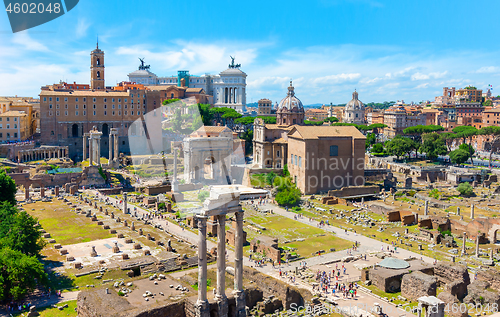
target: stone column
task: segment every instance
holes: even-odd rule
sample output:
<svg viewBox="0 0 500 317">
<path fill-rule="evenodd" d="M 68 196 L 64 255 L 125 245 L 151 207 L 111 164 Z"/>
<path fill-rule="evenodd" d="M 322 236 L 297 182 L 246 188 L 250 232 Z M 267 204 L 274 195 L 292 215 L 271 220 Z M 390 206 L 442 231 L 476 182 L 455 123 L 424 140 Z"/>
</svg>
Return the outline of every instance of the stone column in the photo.
<svg viewBox="0 0 500 317">
<path fill-rule="evenodd" d="M 97 143 L 96 150 L 97 154 L 96 155 L 96 165 L 99 166 L 101 165 L 100 161 L 101 151 L 101 146 L 100 137 L 96 138 L 96 145 Z"/>
<path fill-rule="evenodd" d="M 113 151 L 111 150 L 113 150 L 112 141 L 113 135 L 111 134 L 109 134 L 108 139 L 109 150 L 108 161 L 108 165 L 110 164 L 113 158 L 112 155 L 113 155 Z"/>
<path fill-rule="evenodd" d="M 43 187 L 40 187 L 40 197 L 43 198 L 45 197 L 45 187 L 41 186 Z"/>
<path fill-rule="evenodd" d="M 243 230 L 243 210 L 235 213 L 236 222 L 235 235 L 235 262 L 234 266 L 235 270 L 234 283 L 234 295 L 236 307 L 236 312 L 235 317 L 242 317 L 246 316 L 245 305 L 246 307 L 245 296 L 243 289 L 243 237 L 244 239 Z"/>
<path fill-rule="evenodd" d="M 30 192 L 29 185 L 26 185 L 25 190 L 25 200 L 29 200 L 30 196 Z"/>
<path fill-rule="evenodd" d="M 492 261 L 493 261 L 493 249 L 494 248 L 490 249 L 489 260 Z"/>
<path fill-rule="evenodd" d="M 475 253 L 477 258 L 479 258 L 479 233 L 476 237 Z"/>
<path fill-rule="evenodd" d="M 463 232 L 463 244 L 462 251 L 462 255 L 466 255 L 466 232 Z"/>
<path fill-rule="evenodd" d="M 424 215 L 428 215 L 428 202 L 426 199 L 425 204 L 425 208 Z"/>
<path fill-rule="evenodd" d="M 128 213 L 127 208 L 127 193 L 125 192 L 123 192 L 123 213 L 126 214 Z"/>
<path fill-rule="evenodd" d="M 207 247 L 206 240 L 207 216 L 197 216 L 198 220 L 199 237 L 198 244 L 198 299 L 196 303 L 196 317 L 209 317 L 209 304 L 207 298 L 207 292 L 206 288 L 207 282 Z"/>
<path fill-rule="evenodd" d="M 216 300 L 218 308 L 218 317 L 227 317 L 228 311 L 228 305 L 227 298 L 225 294 L 225 255 L 226 251 L 225 244 L 225 214 L 221 214 L 223 215 L 218 215 L 218 222 L 217 233 L 218 237 L 217 254 L 217 283 L 215 300 Z"/>
<path fill-rule="evenodd" d="M 472 204 L 471 207 L 471 215 L 470 216 L 471 220 L 474 220 L 474 204 Z"/>
<path fill-rule="evenodd" d="M 118 138 L 118 132 L 115 132 L 114 135 L 114 160 L 118 160 L 119 155 Z"/>
<path fill-rule="evenodd" d="M 174 154 L 173 165 L 173 178 L 172 180 L 173 192 L 177 192 L 179 191 L 177 179 L 177 149 L 175 146 L 173 149 Z"/>
<path fill-rule="evenodd" d="M 460 215 L 460 207 L 457 207 L 457 215 Z"/>
<path fill-rule="evenodd" d="M 93 162 L 93 153 L 94 155 L 93 150 L 93 139 L 89 137 L 88 139 L 89 141 L 89 166 L 93 166 L 94 165 Z"/>
</svg>

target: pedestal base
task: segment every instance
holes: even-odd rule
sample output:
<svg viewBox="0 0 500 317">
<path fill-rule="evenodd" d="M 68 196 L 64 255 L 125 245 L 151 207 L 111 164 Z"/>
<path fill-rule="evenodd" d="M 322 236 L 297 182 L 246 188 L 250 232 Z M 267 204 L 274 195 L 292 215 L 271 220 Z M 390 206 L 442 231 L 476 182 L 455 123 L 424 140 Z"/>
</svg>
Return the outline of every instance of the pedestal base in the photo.
<svg viewBox="0 0 500 317">
<path fill-rule="evenodd" d="M 236 310 L 235 317 L 246 317 L 246 306 L 245 295 L 244 291 L 233 291 L 234 299 L 235 297 Z"/>
<path fill-rule="evenodd" d="M 182 193 L 180 192 L 171 192 L 170 194 L 172 198 L 173 201 L 176 202 L 182 202 L 184 199 L 184 197 Z"/>
<path fill-rule="evenodd" d="M 228 301 L 226 296 L 219 296 L 221 297 L 216 296 L 215 301 L 216 299 L 218 310 L 218 316 L 221 317 L 228 317 Z"/>
<path fill-rule="evenodd" d="M 209 304 L 207 300 L 203 301 L 197 301 L 195 305 L 195 309 L 196 317 L 210 317 L 210 315 Z"/>
</svg>

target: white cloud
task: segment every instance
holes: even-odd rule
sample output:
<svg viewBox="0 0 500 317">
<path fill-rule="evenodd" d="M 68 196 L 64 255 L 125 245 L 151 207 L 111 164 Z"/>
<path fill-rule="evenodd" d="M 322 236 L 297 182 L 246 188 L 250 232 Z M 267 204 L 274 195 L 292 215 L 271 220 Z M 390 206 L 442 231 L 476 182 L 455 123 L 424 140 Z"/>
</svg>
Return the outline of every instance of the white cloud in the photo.
<svg viewBox="0 0 500 317">
<path fill-rule="evenodd" d="M 492 66 L 484 66 L 480 68 L 475 72 L 478 73 L 496 73 L 500 72 L 500 67 Z"/>
<path fill-rule="evenodd" d="M 41 43 L 34 40 L 29 36 L 28 31 L 23 31 L 14 34 L 12 39 L 12 43 L 17 44 L 21 46 L 26 50 L 30 51 L 43 52 L 48 52 L 49 50 L 46 46 Z"/>
<path fill-rule="evenodd" d="M 84 18 L 79 18 L 76 27 L 76 37 L 79 38 L 85 37 L 87 34 L 87 32 L 91 24 Z"/>
</svg>

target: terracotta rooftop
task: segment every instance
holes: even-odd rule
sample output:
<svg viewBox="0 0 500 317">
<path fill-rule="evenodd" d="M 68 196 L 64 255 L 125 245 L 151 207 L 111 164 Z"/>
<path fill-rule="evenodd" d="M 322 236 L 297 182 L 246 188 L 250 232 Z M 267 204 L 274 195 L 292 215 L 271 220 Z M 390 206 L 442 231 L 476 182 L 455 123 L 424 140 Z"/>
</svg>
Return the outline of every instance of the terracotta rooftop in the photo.
<svg viewBox="0 0 500 317">
<path fill-rule="evenodd" d="M 40 95 L 41 96 L 45 96 L 43 95 L 50 96 L 58 95 L 65 96 L 83 96 L 81 97 L 92 96 L 113 97 L 113 96 L 120 97 L 126 97 L 130 94 L 126 91 L 97 91 L 83 90 L 65 91 L 43 90 L 41 90 Z"/>
<path fill-rule="evenodd" d="M 352 137 L 356 139 L 364 139 L 366 138 L 356 127 L 352 126 L 299 126 L 295 125 L 288 135 L 295 138 L 304 139 L 316 139 L 328 137 Z"/>
<path fill-rule="evenodd" d="M 7 112 L 0 114 L 0 116 L 5 117 L 12 117 L 25 116 L 27 115 L 26 112 L 22 111 L 7 111 Z"/>
<path fill-rule="evenodd" d="M 287 143 L 287 141 L 283 138 L 279 138 L 271 142 L 274 143 L 279 143 L 277 144 Z"/>
</svg>

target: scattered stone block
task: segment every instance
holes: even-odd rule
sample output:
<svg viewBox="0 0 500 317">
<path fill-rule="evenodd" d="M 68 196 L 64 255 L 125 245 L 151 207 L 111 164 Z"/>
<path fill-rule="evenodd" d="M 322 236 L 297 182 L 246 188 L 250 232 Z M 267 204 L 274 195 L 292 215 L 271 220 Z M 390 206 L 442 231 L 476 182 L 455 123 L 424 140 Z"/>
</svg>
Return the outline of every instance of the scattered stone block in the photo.
<svg viewBox="0 0 500 317">
<path fill-rule="evenodd" d="M 116 234 L 116 230 L 115 229 L 111 229 L 110 232 L 110 234 Z"/>
<path fill-rule="evenodd" d="M 135 250 L 140 249 L 142 248 L 142 247 L 140 243 L 135 243 L 133 247 L 135 248 L 133 249 L 137 249 Z"/>
<path fill-rule="evenodd" d="M 61 244 L 55 244 L 54 247 L 54 249 L 61 249 L 62 248 Z"/>
<path fill-rule="evenodd" d="M 60 251 L 60 255 L 64 255 L 68 254 L 68 253 L 67 249 L 61 249 Z"/>
<path fill-rule="evenodd" d="M 71 262 L 69 261 L 73 261 L 76 259 L 72 256 L 68 255 L 67 254 L 66 261 Z"/>
<path fill-rule="evenodd" d="M 124 238 L 124 237 L 123 233 L 118 233 L 117 236 L 117 238 Z"/>
<path fill-rule="evenodd" d="M 82 264 L 83 263 L 77 262 L 74 263 L 74 268 L 77 269 L 81 269 L 83 267 Z"/>
<path fill-rule="evenodd" d="M 122 254 L 122 259 L 125 260 L 129 259 L 129 258 L 128 254 L 124 254 L 126 253 Z"/>
</svg>

